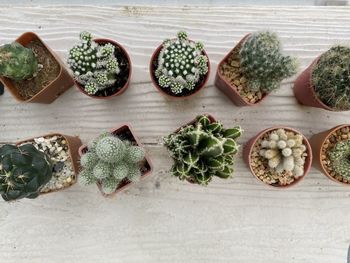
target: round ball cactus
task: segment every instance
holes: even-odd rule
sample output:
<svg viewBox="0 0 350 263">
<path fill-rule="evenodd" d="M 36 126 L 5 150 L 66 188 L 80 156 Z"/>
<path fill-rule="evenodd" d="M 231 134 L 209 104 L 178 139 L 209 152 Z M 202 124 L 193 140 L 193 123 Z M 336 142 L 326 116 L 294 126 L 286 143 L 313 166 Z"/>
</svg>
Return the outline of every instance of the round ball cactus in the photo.
<svg viewBox="0 0 350 263">
<path fill-rule="evenodd" d="M 96 148 L 96 153 L 99 158 L 105 162 L 112 163 L 116 163 L 123 159 L 124 156 L 126 151 L 126 146 L 119 138 L 111 136 L 103 138 L 97 143 Z"/>
<path fill-rule="evenodd" d="M 342 177 L 347 180 L 350 180 L 350 140 L 345 140 L 347 141 L 341 141 L 337 143 L 336 144 L 333 149 L 332 148 L 328 154 L 331 162 L 331 166 L 337 175 L 341 176 Z"/>
<path fill-rule="evenodd" d="M 21 146 L 5 145 L 0 148 L 0 192 L 4 200 L 9 201 L 24 198 L 37 198 L 43 186 L 49 182 L 52 176 L 52 164 L 48 156 L 44 153 L 38 150 L 32 144 L 26 144 Z"/>
</svg>

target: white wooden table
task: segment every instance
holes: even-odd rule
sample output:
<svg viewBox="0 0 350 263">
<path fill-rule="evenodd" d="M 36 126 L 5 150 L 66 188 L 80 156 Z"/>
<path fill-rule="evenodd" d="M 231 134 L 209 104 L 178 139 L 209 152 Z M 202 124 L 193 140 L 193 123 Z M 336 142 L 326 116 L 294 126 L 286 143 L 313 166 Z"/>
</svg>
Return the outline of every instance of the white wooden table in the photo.
<svg viewBox="0 0 350 263">
<path fill-rule="evenodd" d="M 208 112 L 220 119 L 226 125 L 240 124 L 246 131 L 240 142 L 244 143 L 259 131 L 270 126 L 282 124 L 297 128 L 307 136 L 342 123 L 349 123 L 349 113 L 333 113 L 298 105 L 292 93 L 293 78 L 286 82 L 259 107 L 241 108 L 235 106 L 212 85 L 217 64 L 242 36 L 251 31 L 269 29 L 278 32 L 288 53 L 299 56 L 302 70 L 319 54 L 336 43 L 350 43 L 350 7 L 257 8 L 219 7 L 106 7 L 90 6 L 20 7 L 0 6 L 0 44 L 9 42 L 25 31 L 36 31 L 63 59 L 67 58 L 67 50 L 77 41 L 79 32 L 88 29 L 96 36 L 114 39 L 124 45 L 130 53 L 133 65 L 132 84 L 122 96 L 104 101 L 91 99 L 72 88 L 51 105 L 19 104 L 7 93 L 0 98 L 0 142 L 9 142 L 54 131 L 80 136 L 85 143 L 100 132 L 129 121 L 147 149 L 154 164 L 154 174 L 112 199 L 105 199 L 100 195 L 96 186 L 86 187 L 75 185 L 69 189 L 32 200 L 23 200 L 13 203 L 0 202 L 0 262 L 114 262 L 120 263 L 139 262 L 187 262 L 208 262 L 287 263 L 292 262 L 345 263 L 350 239 L 350 188 L 336 184 L 313 168 L 300 184 L 287 190 L 275 190 L 260 183 L 250 174 L 239 153 L 234 179 L 226 180 L 216 179 L 207 187 L 188 184 L 170 176 L 168 172 L 172 162 L 160 139 L 198 114 Z M 154 50 L 165 38 L 174 36 L 179 29 L 187 30 L 191 39 L 203 40 L 212 64 L 211 78 L 207 87 L 192 99 L 176 102 L 166 100 L 151 84 L 148 69 L 149 60 Z"/>
</svg>

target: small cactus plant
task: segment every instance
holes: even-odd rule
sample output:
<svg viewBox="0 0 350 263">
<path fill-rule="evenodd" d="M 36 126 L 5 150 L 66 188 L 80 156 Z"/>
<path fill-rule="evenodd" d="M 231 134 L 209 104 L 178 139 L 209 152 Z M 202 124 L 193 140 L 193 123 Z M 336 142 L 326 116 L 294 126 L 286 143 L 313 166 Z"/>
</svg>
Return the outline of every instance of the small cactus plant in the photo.
<svg viewBox="0 0 350 263">
<path fill-rule="evenodd" d="M 82 155 L 81 162 L 82 169 L 79 177 L 80 181 L 83 185 L 87 185 L 95 183 L 100 183 L 102 188 L 103 193 L 108 194 L 106 195 L 113 193 L 124 179 L 127 179 L 132 182 L 138 181 L 141 176 L 140 164 L 144 159 L 145 154 L 143 148 L 134 145 L 129 141 L 124 141 L 109 133 L 103 133 L 96 139 L 89 143 L 87 152 Z"/>
<path fill-rule="evenodd" d="M 200 115 L 193 124 L 190 124 L 181 128 L 178 132 L 173 133 L 164 138 L 164 144 L 169 149 L 171 156 L 175 162 L 172 168 L 172 174 L 182 180 L 186 180 L 190 182 L 199 184 L 206 185 L 211 181 L 213 176 L 217 176 L 221 178 L 227 178 L 231 176 L 233 172 L 234 156 L 238 151 L 239 146 L 235 141 L 243 132 L 240 127 L 236 127 L 224 129 L 222 124 L 217 121 L 211 122 L 207 115 Z"/>
<path fill-rule="evenodd" d="M 23 46 L 17 42 L 12 42 L 14 43 L 4 45 L 0 47 L 0 75 L 17 81 L 25 80 L 34 77 L 38 70 L 39 70 L 40 66 L 35 55 L 32 50 Z"/>
<path fill-rule="evenodd" d="M 306 147 L 303 143 L 303 139 L 302 135 L 292 132 L 288 132 L 283 129 L 278 129 L 270 133 L 269 137 L 261 142 L 261 149 L 259 153 L 262 157 L 268 160 L 268 164 L 269 168 L 279 174 L 286 172 L 290 172 L 294 175 L 295 179 L 304 175 L 304 167 L 306 155 Z"/>
<path fill-rule="evenodd" d="M 177 35 L 177 39 L 167 39 L 163 42 L 163 46 L 158 57 L 158 64 L 155 73 L 155 77 L 157 78 L 159 86 L 164 89 L 170 89 L 170 92 L 176 95 L 182 94 L 186 90 L 191 92 L 195 89 L 201 77 L 206 75 L 208 72 L 208 59 L 203 53 L 204 45 L 200 42 L 194 42 L 188 39 L 187 33 L 181 30 Z"/>
<path fill-rule="evenodd" d="M 257 32 L 250 35 L 244 42 L 239 52 L 240 62 L 240 70 L 247 81 L 247 89 L 248 89 L 254 92 L 260 91 L 265 94 L 267 94 L 278 88 L 282 80 L 295 74 L 297 70 L 297 64 L 296 59 L 289 56 L 283 56 L 281 48 L 281 44 L 276 34 L 268 31 L 264 32 Z"/>
<path fill-rule="evenodd" d="M 350 140 L 345 140 L 347 141 L 341 141 L 337 142 L 333 149 L 330 150 L 328 154 L 331 163 L 330 164 L 334 172 L 345 180 L 350 181 Z"/>
<path fill-rule="evenodd" d="M 315 65 L 312 72 L 312 83 L 317 96 L 324 104 L 339 111 L 343 111 L 350 110 L 350 48 L 343 46 L 335 46 L 323 54 Z"/>
<path fill-rule="evenodd" d="M 52 164 L 48 156 L 44 153 L 38 150 L 32 144 L 26 144 L 21 146 L 5 145 L 0 148 L 0 193 L 5 201 L 9 201 L 24 198 L 37 198 L 43 186 L 49 182 L 52 176 Z"/>
<path fill-rule="evenodd" d="M 120 70 L 118 61 L 115 55 L 115 46 L 109 43 L 102 45 L 98 44 L 93 41 L 91 33 L 85 31 L 80 33 L 80 43 L 74 46 L 69 52 L 68 63 L 73 72 L 76 81 L 83 85 L 87 94 L 94 95 L 99 91 L 104 90 L 112 86 L 117 80 L 118 74 Z"/>
</svg>

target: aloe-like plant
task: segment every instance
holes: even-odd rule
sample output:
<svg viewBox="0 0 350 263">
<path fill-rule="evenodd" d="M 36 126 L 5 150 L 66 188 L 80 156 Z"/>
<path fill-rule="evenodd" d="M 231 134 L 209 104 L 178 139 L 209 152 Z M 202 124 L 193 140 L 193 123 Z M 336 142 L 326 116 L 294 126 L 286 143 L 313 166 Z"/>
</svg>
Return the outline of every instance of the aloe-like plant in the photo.
<svg viewBox="0 0 350 263">
<path fill-rule="evenodd" d="M 23 198 L 37 198 L 43 186 L 49 182 L 52 176 L 52 164 L 49 157 L 44 153 L 38 150 L 32 144 L 26 144 L 18 147 L 13 145 L 5 145 L 0 148 L 0 193 L 3 199 L 7 201 L 15 200 Z"/>
<path fill-rule="evenodd" d="M 213 176 L 217 176 L 221 178 L 227 178 L 231 176 L 233 172 L 234 156 L 237 152 L 240 146 L 235 141 L 243 132 L 239 126 L 226 129 L 225 130 L 221 122 L 217 121 L 212 122 L 207 115 L 200 115 L 193 124 L 186 125 L 177 132 L 171 134 L 164 138 L 164 144 L 169 149 L 171 156 L 175 162 L 172 168 L 172 174 L 182 180 L 187 180 L 191 182 L 206 185 L 211 181 Z"/>
</svg>

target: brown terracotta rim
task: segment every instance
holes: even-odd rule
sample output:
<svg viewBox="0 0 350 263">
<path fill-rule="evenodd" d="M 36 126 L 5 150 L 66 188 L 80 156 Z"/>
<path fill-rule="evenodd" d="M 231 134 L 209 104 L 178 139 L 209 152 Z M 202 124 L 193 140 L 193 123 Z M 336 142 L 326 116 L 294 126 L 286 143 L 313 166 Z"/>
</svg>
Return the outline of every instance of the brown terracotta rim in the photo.
<svg viewBox="0 0 350 263">
<path fill-rule="evenodd" d="M 113 97 L 118 96 L 125 92 L 125 91 L 128 87 L 129 86 L 132 73 L 132 65 L 130 57 L 126 50 L 122 45 L 115 41 L 110 39 L 100 38 L 96 38 L 98 39 L 93 39 L 93 41 L 100 44 L 109 43 L 117 47 L 121 50 L 128 62 L 129 66 L 129 73 L 128 78 L 124 86 L 115 93 L 111 95 L 107 96 L 96 96 L 88 94 L 84 89 L 83 85 L 78 82 L 74 79 L 76 86 L 77 86 L 79 91 L 88 96 L 95 99 L 99 99 L 103 100 L 104 99 L 108 99 Z"/>
<path fill-rule="evenodd" d="M 312 163 L 312 156 L 313 158 L 311 146 L 308 140 L 302 133 L 295 129 L 283 126 L 273 126 L 275 127 L 268 128 L 260 132 L 254 137 L 250 140 L 252 140 L 251 145 L 248 152 L 247 151 L 248 157 L 248 165 L 251 172 L 258 181 L 265 185 L 267 185 L 275 189 L 279 189 L 279 188 L 283 189 L 288 188 L 295 185 L 301 181 L 308 173 L 311 167 Z M 254 147 L 259 139 L 264 135 L 269 132 L 274 131 L 279 129 L 282 129 L 293 132 L 296 134 L 298 134 L 302 135 L 303 139 L 303 143 L 304 143 L 307 149 L 306 151 L 308 155 L 307 156 L 305 162 L 304 168 L 304 172 L 303 176 L 299 177 L 300 178 L 294 180 L 291 184 L 283 186 L 281 185 L 274 185 L 268 184 L 262 181 L 255 173 L 251 165 L 251 155 Z"/>
<path fill-rule="evenodd" d="M 190 98 L 195 95 L 201 90 L 205 87 L 209 79 L 211 66 L 210 68 L 210 62 L 209 57 L 205 50 L 203 48 L 202 54 L 206 56 L 208 60 L 207 64 L 208 66 L 208 71 L 200 84 L 199 88 L 197 88 L 194 92 L 187 95 L 181 96 L 175 96 L 171 95 L 166 92 L 161 88 L 156 80 L 154 75 L 153 62 L 157 59 L 161 49 L 162 49 L 163 45 L 162 43 L 154 52 L 151 58 L 149 66 L 149 70 L 151 78 L 153 84 L 161 94 L 170 99 L 177 100 L 181 99 Z M 193 42 L 192 40 L 189 41 Z"/>
</svg>

